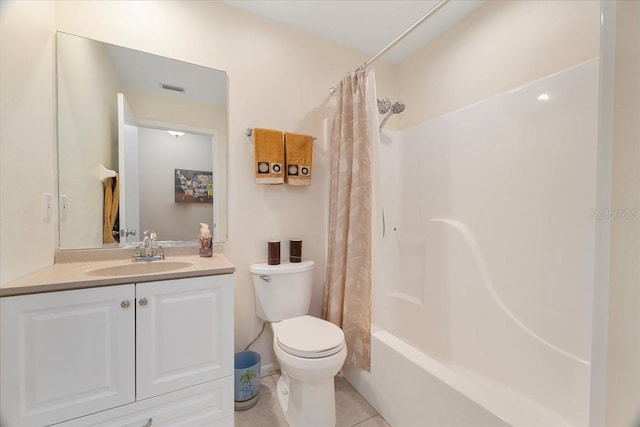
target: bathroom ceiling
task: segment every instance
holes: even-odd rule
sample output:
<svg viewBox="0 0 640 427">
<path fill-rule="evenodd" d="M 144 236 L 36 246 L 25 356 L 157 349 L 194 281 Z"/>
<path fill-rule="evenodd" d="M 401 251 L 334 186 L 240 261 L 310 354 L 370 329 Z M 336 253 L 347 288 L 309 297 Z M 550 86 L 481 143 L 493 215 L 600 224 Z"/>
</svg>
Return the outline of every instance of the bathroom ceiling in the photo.
<svg viewBox="0 0 640 427">
<path fill-rule="evenodd" d="M 357 51 L 373 56 L 439 2 L 436 0 L 223 0 L 226 4 L 260 15 L 264 17 L 317 35 L 324 38 L 349 47 Z M 401 61 L 426 44 L 432 39 L 484 3 L 484 0 L 452 0 L 401 42 L 383 56 L 385 60 L 396 63 Z"/>
</svg>

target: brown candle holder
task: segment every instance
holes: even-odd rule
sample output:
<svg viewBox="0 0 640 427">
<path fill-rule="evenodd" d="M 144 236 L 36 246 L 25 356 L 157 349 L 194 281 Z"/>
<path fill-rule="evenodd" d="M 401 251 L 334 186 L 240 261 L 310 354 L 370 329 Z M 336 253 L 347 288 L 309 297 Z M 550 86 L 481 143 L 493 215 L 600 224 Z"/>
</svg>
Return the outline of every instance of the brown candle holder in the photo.
<svg viewBox="0 0 640 427">
<path fill-rule="evenodd" d="M 268 265 L 280 265 L 280 241 L 270 240 L 268 243 Z"/>
<path fill-rule="evenodd" d="M 290 262 L 293 263 L 300 263 L 302 260 L 302 240 L 300 239 L 291 239 L 290 242 Z"/>
</svg>

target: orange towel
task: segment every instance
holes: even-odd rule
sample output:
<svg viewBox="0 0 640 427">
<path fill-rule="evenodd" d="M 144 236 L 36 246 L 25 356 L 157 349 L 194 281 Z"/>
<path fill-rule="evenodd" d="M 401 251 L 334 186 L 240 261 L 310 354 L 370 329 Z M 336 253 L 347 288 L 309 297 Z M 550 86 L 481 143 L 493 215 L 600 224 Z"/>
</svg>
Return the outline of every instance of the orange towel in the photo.
<svg viewBox="0 0 640 427">
<path fill-rule="evenodd" d="M 284 150 L 283 135 L 282 131 L 256 128 L 254 131 L 254 141 L 255 173 L 257 184 L 284 184 Z"/>
<path fill-rule="evenodd" d="M 103 232 L 103 243 L 117 243 L 112 233 L 118 215 L 119 201 L 119 192 L 118 173 L 116 176 L 107 178 L 104 182 L 104 201 Z"/>
<path fill-rule="evenodd" d="M 313 136 L 291 133 L 285 133 L 285 142 L 287 183 L 291 185 L 310 185 L 311 181 L 313 142 Z"/>
</svg>

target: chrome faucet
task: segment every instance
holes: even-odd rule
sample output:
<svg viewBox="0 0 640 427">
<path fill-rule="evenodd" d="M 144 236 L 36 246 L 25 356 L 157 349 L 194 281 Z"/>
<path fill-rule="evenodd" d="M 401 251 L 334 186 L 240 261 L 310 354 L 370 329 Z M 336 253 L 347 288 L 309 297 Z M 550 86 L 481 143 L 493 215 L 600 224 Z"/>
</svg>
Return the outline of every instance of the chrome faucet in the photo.
<svg viewBox="0 0 640 427">
<path fill-rule="evenodd" d="M 157 237 L 154 231 L 145 230 L 144 232 L 144 236 L 143 245 L 145 249 L 145 257 L 153 256 L 152 255 L 152 251 L 153 243 L 156 239 Z"/>
<path fill-rule="evenodd" d="M 136 245 L 132 259 L 133 262 L 141 261 L 145 261 L 164 260 L 165 258 L 162 246 L 158 245 L 155 245 L 157 238 L 155 231 L 145 230 L 143 234 L 144 238 L 142 244 L 143 245 Z M 144 255 L 141 254 L 141 249 L 144 248 Z M 154 251 L 154 245 L 155 247 L 155 254 Z"/>
</svg>

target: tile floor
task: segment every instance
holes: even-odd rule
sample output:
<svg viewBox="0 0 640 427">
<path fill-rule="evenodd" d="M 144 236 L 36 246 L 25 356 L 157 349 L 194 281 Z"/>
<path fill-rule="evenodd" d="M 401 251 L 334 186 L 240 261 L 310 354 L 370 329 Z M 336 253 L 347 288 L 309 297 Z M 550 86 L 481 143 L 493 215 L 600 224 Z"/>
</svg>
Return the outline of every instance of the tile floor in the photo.
<svg viewBox="0 0 640 427">
<path fill-rule="evenodd" d="M 336 395 L 336 409 L 337 427 L 391 427 L 385 421 L 345 379 L 338 375 L 335 379 Z M 287 427 L 288 425 L 279 407 L 276 394 L 276 383 L 279 377 L 279 372 L 261 378 L 258 403 L 252 408 L 247 411 L 235 411 L 235 427 Z"/>
</svg>

